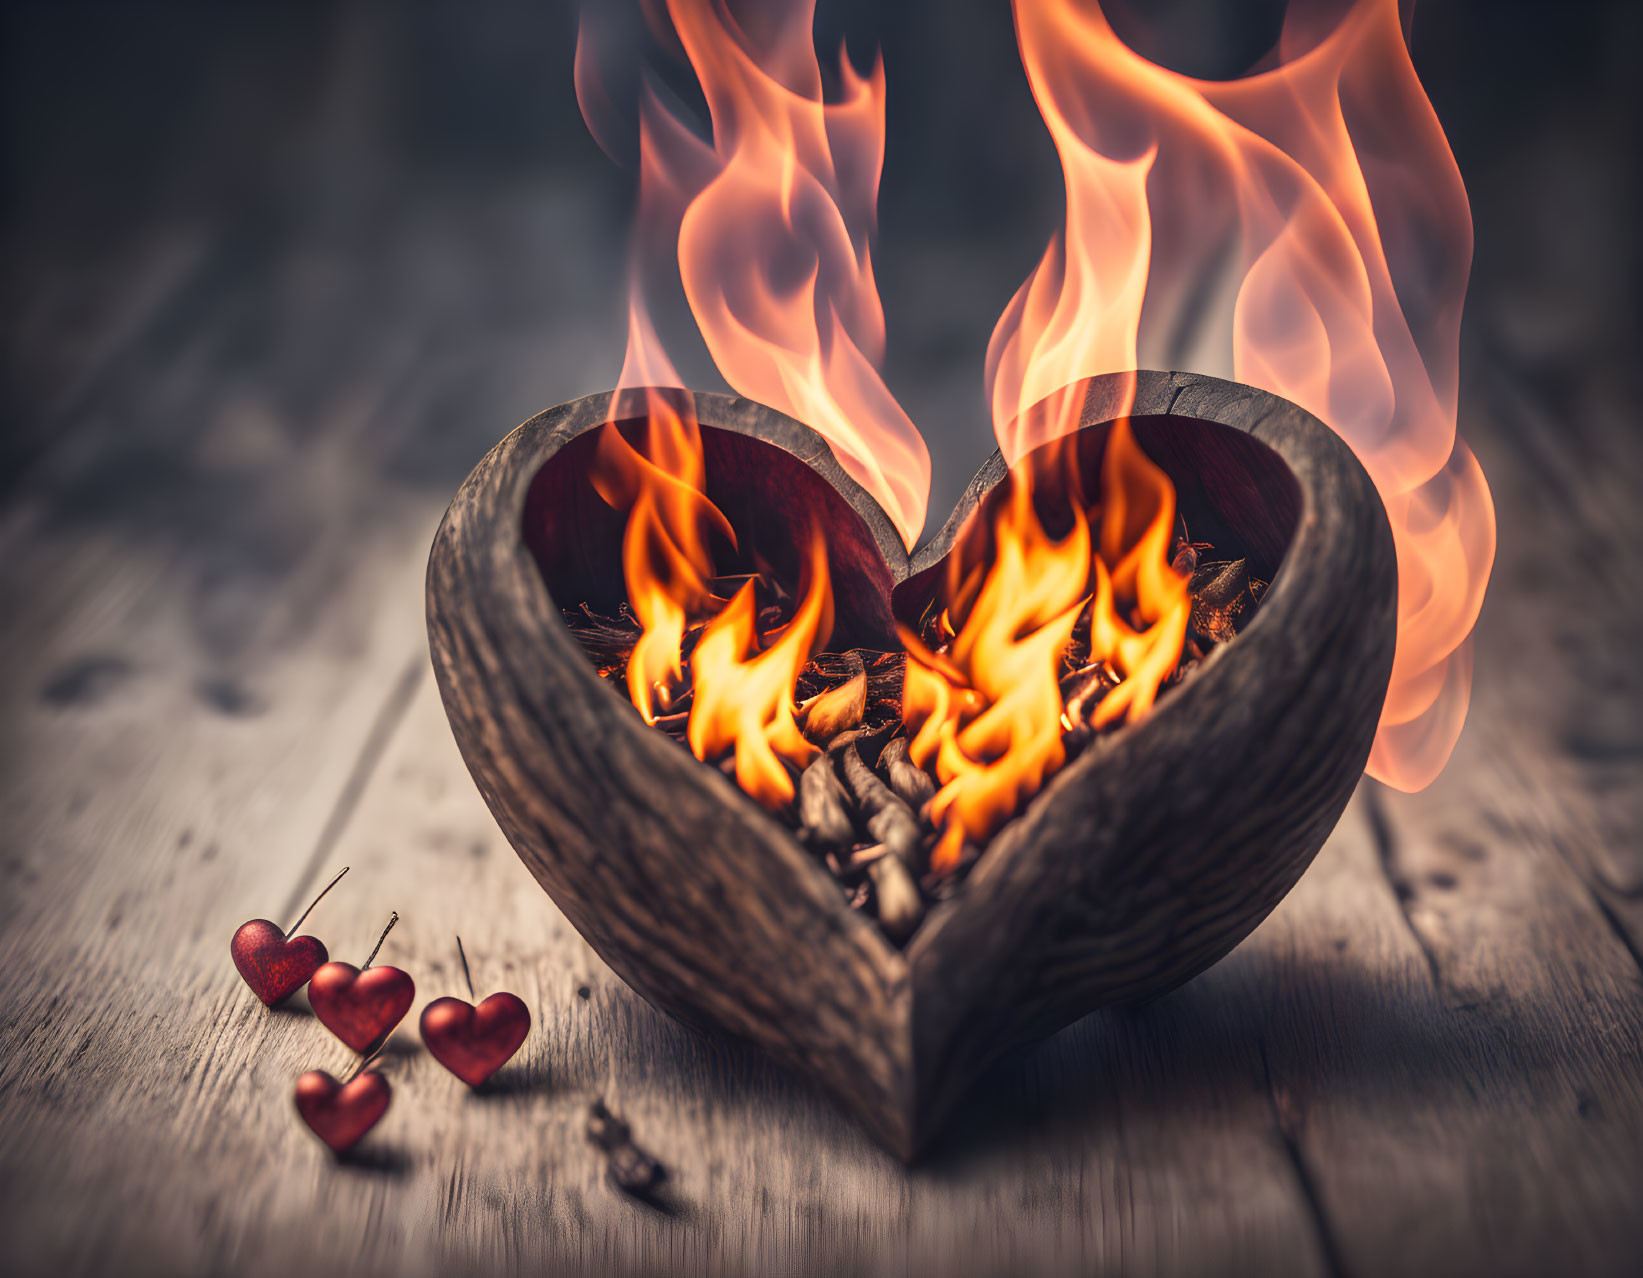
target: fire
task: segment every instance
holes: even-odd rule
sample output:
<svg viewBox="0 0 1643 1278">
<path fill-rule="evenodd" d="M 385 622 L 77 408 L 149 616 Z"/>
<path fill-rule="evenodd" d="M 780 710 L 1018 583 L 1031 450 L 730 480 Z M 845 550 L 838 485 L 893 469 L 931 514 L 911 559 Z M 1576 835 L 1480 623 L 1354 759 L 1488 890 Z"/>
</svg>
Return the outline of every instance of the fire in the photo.
<svg viewBox="0 0 1643 1278">
<path fill-rule="evenodd" d="M 1470 683 L 1469 641 L 1494 555 L 1494 512 L 1486 481 L 1455 429 L 1459 320 L 1471 250 L 1470 211 L 1453 157 L 1409 59 L 1397 0 L 1352 0 L 1333 24 L 1319 22 L 1313 6 L 1293 2 L 1272 67 L 1228 83 L 1191 79 L 1148 62 L 1121 41 L 1090 0 L 1015 0 L 1015 18 L 1022 63 L 1061 160 L 1067 195 L 1066 226 L 998 322 L 987 370 L 996 431 L 1008 461 L 1073 425 L 1063 413 L 1025 411 L 1059 387 L 1142 363 L 1220 371 L 1298 402 L 1335 428 L 1355 450 L 1379 488 L 1394 531 L 1400 575 L 1398 653 L 1369 772 L 1399 788 L 1420 788 L 1442 769 L 1463 723 Z M 1227 320 L 1184 360 L 1169 344 L 1197 308 Z M 1225 289 L 1205 308 L 1202 285 L 1220 273 Z"/>
<path fill-rule="evenodd" d="M 795 720 L 792 693 L 798 675 L 813 653 L 824 646 L 831 633 L 832 613 L 825 545 L 818 532 L 809 538 L 808 585 L 791 621 L 760 650 L 753 581 L 742 586 L 719 615 L 707 624 L 691 658 L 696 689 L 686 735 L 693 754 L 704 760 L 733 748 L 736 780 L 743 790 L 771 807 L 793 799 L 793 783 L 781 760 L 801 766 L 817 751 L 802 735 Z"/>
<path fill-rule="evenodd" d="M 774 808 L 793 799 L 794 787 L 782 760 L 801 767 L 815 752 L 795 723 L 792 691 L 801 668 L 831 635 L 832 603 L 825 545 L 818 533 L 811 536 L 800 599 L 790 620 L 774 634 L 760 635 L 757 622 L 756 582 L 749 580 L 727 601 L 714 592 L 711 543 L 716 536 L 736 548 L 735 530 L 705 493 L 705 461 L 698 422 L 655 391 L 648 395 L 643 449 L 628 442 L 613 421 L 602 426 L 591 480 L 602 499 L 628 514 L 623 543 L 623 569 L 629 604 L 643 630 L 626 666 L 629 696 L 648 724 L 688 699 L 687 740 L 694 755 L 707 762 L 731 753 L 738 785 L 759 801 Z M 688 636 L 696 639 L 688 663 L 682 654 Z"/>
<path fill-rule="evenodd" d="M 806 423 L 826 439 L 842 465 L 885 509 L 910 548 L 924 523 L 931 467 L 923 439 L 877 374 L 884 355 L 885 325 L 869 247 L 883 158 L 885 82 L 881 61 L 862 77 L 840 49 L 840 100 L 824 102 L 821 73 L 812 39 L 815 0 L 768 0 L 733 17 L 722 0 L 666 0 L 667 40 L 677 39 L 699 81 L 711 117 L 712 143 L 704 142 L 649 89 L 641 103 L 639 153 L 652 198 L 641 193 L 640 236 L 653 243 L 676 241 L 679 276 L 698 328 L 720 372 L 736 391 Z M 576 66 L 579 101 L 597 137 L 609 133 L 585 20 Z M 661 5 L 646 10 L 660 27 Z"/>
<path fill-rule="evenodd" d="M 623 567 L 630 607 L 643 629 L 629 662 L 626 676 L 630 697 L 647 723 L 654 723 L 659 707 L 664 713 L 685 681 L 681 651 L 688 620 L 703 616 L 722 604 L 707 583 L 713 572 L 708 535 L 716 532 L 735 547 L 735 534 L 720 510 L 705 496 L 705 465 L 698 424 L 692 415 L 681 414 L 662 395 L 647 394 L 646 444 L 642 452 L 629 443 L 611 421 L 602 428 L 592 480 L 600 495 L 611 507 L 629 512 L 623 540 Z"/>
<path fill-rule="evenodd" d="M 1168 554 L 1175 517 L 1174 486 L 1138 447 L 1126 418 L 1111 427 L 1103 462 L 1100 506 L 1088 514 L 1079 500 L 1073 449 L 1050 446 L 1047 459 L 1014 466 L 1007 491 L 992 521 L 992 562 L 973 562 L 961 547 L 949 560 L 943 631 L 953 636 L 945 652 L 935 653 L 906 627 L 900 633 L 908 654 L 903 710 L 914 762 L 933 771 L 942 786 L 929 807 L 940 832 L 930 861 L 933 871 L 948 872 L 960 863 L 966 842 L 980 843 L 1030 799 L 1065 760 L 1063 702 L 1058 672 L 1076 626 L 1087 625 L 1091 663 L 1108 662 L 1123 680 L 1098 705 L 1091 721 L 1099 727 L 1145 713 L 1181 657 L 1190 610 L 1187 580 L 1170 568 Z M 1071 500 L 1072 529 L 1058 540 L 1050 538 L 1033 504 L 1040 467 L 1062 466 Z"/>
<path fill-rule="evenodd" d="M 875 372 L 883 357 L 884 323 L 869 251 L 884 143 L 884 78 L 881 64 L 863 78 L 841 54 L 842 99 L 825 103 L 812 37 L 814 0 L 766 4 L 742 25 L 714 0 L 669 0 L 646 10 L 663 40 L 678 40 L 698 78 L 712 118 L 711 146 L 647 88 L 639 116 L 639 204 L 629 302 L 629 339 L 619 387 L 682 386 L 652 325 L 643 296 L 653 257 L 673 248 L 687 301 L 716 364 L 732 388 L 809 424 L 828 441 L 843 467 L 881 503 L 910 546 L 924 521 L 930 467 L 923 441 Z M 791 800 L 794 787 L 782 760 L 800 766 L 815 752 L 795 724 L 792 694 L 800 669 L 829 636 L 833 610 L 825 544 L 811 537 L 799 603 L 777 634 L 761 636 L 751 582 L 726 601 L 711 591 L 713 535 L 736 545 L 728 522 L 705 495 L 705 468 L 698 425 L 653 394 L 642 452 L 608 423 L 600 442 L 596 484 L 608 503 L 628 512 L 623 559 L 629 602 L 643 629 L 626 671 L 629 695 L 648 723 L 676 707 L 690 688 L 687 741 L 704 761 L 733 749 L 738 784 L 769 807 Z M 575 68 L 578 99 L 591 129 L 605 146 L 616 132 L 594 45 L 596 6 L 585 9 Z"/>
</svg>

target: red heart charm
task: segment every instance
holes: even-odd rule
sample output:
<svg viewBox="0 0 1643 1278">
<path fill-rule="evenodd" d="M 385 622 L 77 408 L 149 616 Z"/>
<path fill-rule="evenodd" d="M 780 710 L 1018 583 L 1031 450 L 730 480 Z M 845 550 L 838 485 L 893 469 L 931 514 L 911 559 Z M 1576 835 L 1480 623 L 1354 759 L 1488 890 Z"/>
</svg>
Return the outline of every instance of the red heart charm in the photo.
<svg viewBox="0 0 1643 1278">
<path fill-rule="evenodd" d="M 342 1085 L 326 1071 L 315 1070 L 302 1075 L 296 1084 L 295 1101 L 297 1110 L 309 1127 L 336 1153 L 343 1153 L 357 1143 L 383 1116 L 391 1098 L 391 1090 L 385 1076 L 373 1070 L 368 1070 Z"/>
<path fill-rule="evenodd" d="M 517 1051 L 530 1030 L 530 1014 L 524 1002 L 512 993 L 499 992 L 483 1000 L 477 1007 L 455 997 L 442 997 L 428 1004 L 421 1017 L 420 1026 L 423 1041 L 434 1058 L 470 1086 L 479 1086 Z"/>
<path fill-rule="evenodd" d="M 329 958 L 325 945 L 313 936 L 301 935 L 287 940 L 282 930 L 272 921 L 257 919 L 243 924 L 235 933 L 231 943 L 231 953 L 235 966 L 247 984 L 265 1004 L 271 1007 L 287 998 L 311 978 Z"/>
<path fill-rule="evenodd" d="M 309 1000 L 316 1017 L 341 1040 L 356 1051 L 363 1052 L 394 1028 L 408 1012 L 415 996 L 414 981 L 404 970 L 389 966 L 371 967 L 362 973 L 350 964 L 330 961 L 315 972 L 310 981 Z"/>
</svg>

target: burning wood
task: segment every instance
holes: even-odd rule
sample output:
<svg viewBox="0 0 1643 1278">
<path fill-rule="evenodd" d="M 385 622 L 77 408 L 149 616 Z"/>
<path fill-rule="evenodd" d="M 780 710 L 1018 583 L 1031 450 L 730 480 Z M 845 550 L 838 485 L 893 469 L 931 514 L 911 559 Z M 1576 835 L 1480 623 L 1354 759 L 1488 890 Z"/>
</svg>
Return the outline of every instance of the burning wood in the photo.
<svg viewBox="0 0 1643 1278">
<path fill-rule="evenodd" d="M 890 939 L 901 943 L 919 926 L 931 902 L 952 895 L 999 827 L 1020 811 L 1038 786 L 1024 787 L 992 823 L 957 824 L 940 800 L 963 770 L 942 763 L 942 749 L 965 748 L 965 731 L 988 709 L 978 691 L 953 682 L 962 705 L 956 733 L 946 747 L 918 749 L 928 722 L 909 709 L 907 653 L 853 650 L 814 652 L 792 678 L 786 705 L 798 747 L 774 753 L 792 801 L 769 802 L 768 792 L 742 785 L 793 827 L 798 837 L 833 873 L 851 907 L 872 912 Z M 1120 552 L 1110 570 L 1095 547 L 1083 552 L 1092 566 L 1093 592 L 1062 613 L 1065 639 L 1045 647 L 1059 720 L 1053 742 L 1061 754 L 1044 775 L 1144 709 L 1132 683 L 1143 667 L 1160 696 L 1188 679 L 1208 650 L 1235 637 L 1253 616 L 1266 583 L 1250 577 L 1243 557 L 1217 557 L 1218 546 L 1190 538 L 1184 518 L 1173 516 L 1156 554 L 1182 584 L 1181 625 L 1161 636 L 1138 599 L 1140 567 Z M 671 686 L 653 689 L 653 725 L 742 783 L 737 743 L 722 738 L 706 752 L 696 747 L 702 636 L 721 623 L 712 617 L 686 620 L 680 643 L 679 675 Z M 743 602 L 736 642 L 749 669 L 791 630 L 791 619 L 806 601 L 766 570 L 704 579 L 712 597 L 726 610 L 725 594 Z M 564 611 L 564 620 L 604 679 L 631 686 L 629 666 L 644 631 L 627 605 L 610 617 L 586 605 Z M 961 611 L 955 632 L 954 606 L 974 610 L 988 599 L 977 574 L 939 606 L 932 603 L 911 643 L 922 680 L 932 671 L 955 676 L 968 619 Z M 1171 644 L 1161 659 L 1146 650 L 1148 640 Z"/>
<path fill-rule="evenodd" d="M 592 480 L 601 497 L 628 514 L 621 557 L 627 601 L 613 617 L 585 605 L 564 611 L 565 621 L 604 679 L 623 685 L 640 715 L 734 781 L 793 831 L 835 874 L 853 906 L 872 910 L 891 939 L 904 940 L 924 917 L 928 899 L 951 894 L 1000 828 L 1020 813 L 1053 774 L 1095 737 L 1136 719 L 1190 674 L 1207 649 L 1234 638 L 1253 613 L 1263 583 L 1249 579 L 1247 560 L 1190 537 L 1169 477 L 1145 455 L 1122 418 L 1108 430 L 1097 502 L 1086 506 L 1074 454 L 1059 449 L 1014 470 L 980 533 L 953 547 L 946 577 L 916 630 L 898 627 L 905 651 L 827 650 L 835 609 L 824 533 L 810 528 L 806 544 L 783 547 L 788 568 L 778 572 L 763 556 L 775 548 L 739 544 L 728 519 L 708 497 L 700 431 L 691 413 L 652 404 L 641 447 L 610 423 L 603 428 Z M 1033 491 L 1039 483 L 1066 503 L 1071 528 L 1056 540 L 1044 526 Z M 725 548 L 745 572 L 717 572 Z"/>
<path fill-rule="evenodd" d="M 854 650 L 815 653 L 792 683 L 792 718 L 815 752 L 804 765 L 788 762 L 797 775 L 795 802 L 775 809 L 834 875 L 851 907 L 872 912 L 888 936 L 901 943 L 916 930 L 931 902 L 952 895 L 985 845 L 966 835 L 952 860 L 944 865 L 934 856 L 939 830 L 930 809 L 941 788 L 937 778 L 915 762 L 903 718 L 906 653 Z M 1244 558 L 1215 558 L 1218 546 L 1190 540 L 1184 519 L 1176 520 L 1170 551 L 1170 568 L 1188 579 L 1189 627 L 1177 655 L 1158 686 L 1161 694 L 1188 679 L 1208 650 L 1235 637 L 1253 615 L 1266 583 L 1250 577 Z M 1057 661 L 1061 747 L 1070 759 L 1101 733 L 1114 730 L 1126 720 L 1100 716 L 1101 707 L 1127 680 L 1115 657 L 1094 656 L 1101 637 L 1094 597 L 1081 604 Z M 621 685 L 642 630 L 627 607 L 608 617 L 585 605 L 564 611 L 565 622 L 604 678 Z M 795 603 L 793 594 L 762 573 L 710 579 L 714 592 L 747 590 L 773 602 L 758 608 L 755 649 L 784 626 Z M 688 626 L 682 645 L 682 680 L 652 724 L 686 745 L 695 697 L 691 657 L 706 624 Z M 947 660 L 957 638 L 946 626 L 949 613 L 933 606 L 921 628 L 933 660 Z M 721 750 L 710 759 L 735 778 L 734 753 Z"/>
<path fill-rule="evenodd" d="M 1245 559 L 1203 564 L 1192 573 L 1192 601 L 1191 624 L 1193 631 L 1214 643 L 1226 642 L 1235 637 L 1247 612 L 1252 611 L 1256 600 L 1256 590 L 1265 584 L 1249 580 Z"/>
<path fill-rule="evenodd" d="M 892 940 L 899 942 L 906 940 L 923 920 L 926 908 L 918 886 L 905 864 L 896 855 L 881 855 L 869 865 L 868 872 L 873 885 L 879 923 Z"/>
<path fill-rule="evenodd" d="M 855 802 L 856 810 L 868 836 L 883 846 L 906 867 L 916 866 L 921 858 L 922 835 L 918 819 L 911 808 L 888 787 L 867 765 L 860 754 L 858 742 L 851 742 L 837 752 L 846 784 Z"/>
</svg>

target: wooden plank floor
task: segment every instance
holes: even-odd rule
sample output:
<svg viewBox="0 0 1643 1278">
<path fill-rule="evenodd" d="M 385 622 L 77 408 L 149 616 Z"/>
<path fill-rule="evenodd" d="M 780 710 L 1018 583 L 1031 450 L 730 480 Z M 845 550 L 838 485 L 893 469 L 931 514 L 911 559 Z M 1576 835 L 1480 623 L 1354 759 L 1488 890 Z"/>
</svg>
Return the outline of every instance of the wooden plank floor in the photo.
<svg viewBox="0 0 1643 1278">
<path fill-rule="evenodd" d="M 1317 863 L 1267 923 L 1218 967 L 1155 1005 L 1096 1015 L 994 1070 L 946 1139 L 911 1172 L 882 1154 L 825 1101 L 744 1049 L 680 1029 L 605 970 L 512 855 L 462 769 L 431 683 L 421 621 L 421 574 L 436 519 L 460 475 L 502 431 L 546 402 L 594 391 L 609 374 L 622 229 L 596 195 L 516 183 L 483 207 L 311 204 L 228 226 L 159 222 L 91 257 L 8 252 L 11 361 L 26 366 L 0 504 L 0 1268 L 9 1274 L 424 1274 L 582 1272 L 784 1274 L 1633 1274 L 1643 1270 L 1643 632 L 1643 441 L 1628 417 L 1633 378 L 1547 338 L 1536 295 L 1514 306 L 1486 290 L 1469 320 L 1462 426 L 1489 474 L 1500 510 L 1500 556 L 1480 631 L 1473 716 L 1450 769 L 1421 796 L 1364 785 Z M 464 937 L 477 986 L 520 993 L 536 1020 L 522 1054 L 486 1095 L 470 1095 L 402 1030 L 385 1060 L 395 1100 L 357 1158 L 334 1162 L 293 1116 L 290 1088 L 301 1071 L 350 1063 L 304 1004 L 267 1012 L 232 972 L 227 939 L 245 918 L 288 919 L 344 863 L 353 871 L 309 920 L 337 957 L 360 962 L 391 908 L 403 916 L 383 956 L 416 976 L 420 1004 L 460 986 L 453 935 Z M 615 1106 L 673 1174 L 663 1203 L 644 1207 L 611 1191 L 580 1131 L 589 1099 Z M 369 237 L 332 235 L 337 219 L 369 221 Z"/>
</svg>

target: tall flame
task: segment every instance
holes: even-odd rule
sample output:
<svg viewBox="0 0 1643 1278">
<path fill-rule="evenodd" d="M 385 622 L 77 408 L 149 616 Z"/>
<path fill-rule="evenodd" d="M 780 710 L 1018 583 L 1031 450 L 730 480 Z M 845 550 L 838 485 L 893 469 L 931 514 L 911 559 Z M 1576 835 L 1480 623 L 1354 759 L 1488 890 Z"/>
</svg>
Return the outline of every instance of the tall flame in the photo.
<svg viewBox="0 0 1643 1278">
<path fill-rule="evenodd" d="M 643 301 L 648 267 L 658 248 L 679 240 L 680 274 L 709 346 L 730 384 L 806 420 L 830 440 L 846 466 L 917 534 L 929 472 L 921 439 L 878 381 L 858 341 L 881 353 L 884 327 L 863 233 L 853 242 L 835 197 L 852 196 L 851 215 L 870 226 L 884 139 L 884 80 L 849 80 L 845 103 L 822 105 L 815 55 L 805 39 L 813 93 L 788 92 L 773 76 L 805 67 L 797 41 L 808 33 L 808 5 L 792 6 L 769 62 L 758 62 L 720 6 L 679 0 L 668 7 L 703 82 L 722 150 L 707 148 L 648 91 L 639 116 L 639 204 L 628 298 L 628 346 L 617 388 L 648 388 L 641 446 L 628 441 L 613 417 L 601 430 L 591 479 L 602 499 L 629 516 L 623 536 L 623 578 L 642 633 L 628 661 L 628 694 L 649 724 L 690 696 L 684 739 L 703 762 L 730 754 L 740 788 L 771 808 L 793 799 L 794 785 L 785 764 L 801 765 L 816 753 L 794 721 L 794 687 L 799 671 L 832 634 L 833 600 L 824 540 L 813 530 L 793 615 L 774 635 L 758 632 L 756 586 L 748 581 L 727 601 L 713 591 L 713 541 L 736 550 L 736 533 L 707 494 L 702 432 L 691 408 L 653 388 L 682 385 Z M 577 49 L 577 94 L 596 136 L 608 141 L 605 97 L 585 27 Z M 771 284 L 795 253 L 810 251 L 811 282 L 786 298 Z M 837 181 L 830 144 L 851 150 L 851 188 Z M 782 180 L 773 188 L 762 168 L 785 154 Z M 772 370 L 791 393 L 780 399 L 765 376 Z"/>
<path fill-rule="evenodd" d="M 590 479 L 605 502 L 628 514 L 623 543 L 623 570 L 629 605 L 643 628 L 625 671 L 630 698 L 648 724 L 671 710 L 689 687 L 686 739 L 694 755 L 707 762 L 729 753 L 738 783 L 749 794 L 772 808 L 792 800 L 795 786 L 782 761 L 801 767 L 816 752 L 799 731 L 794 715 L 793 690 L 802 667 L 831 637 L 833 607 L 825 543 L 812 529 L 797 605 L 790 620 L 774 635 L 761 635 L 757 625 L 756 584 L 749 580 L 727 601 L 714 592 L 711 543 L 716 536 L 735 549 L 736 532 L 706 494 L 706 466 L 699 425 L 691 411 L 681 411 L 655 389 L 648 392 L 642 448 L 627 441 L 613 418 L 602 426 Z M 692 630 L 697 630 L 687 674 L 683 648 Z"/>
<path fill-rule="evenodd" d="M 1194 292 L 1231 245 L 1230 374 L 1300 403 L 1336 429 L 1356 451 L 1381 493 L 1394 531 L 1400 578 L 1397 656 L 1368 771 L 1398 788 L 1419 789 L 1441 770 L 1462 727 L 1470 685 L 1470 639 L 1493 559 L 1496 524 L 1488 488 L 1474 458 L 1455 432 L 1459 318 L 1471 253 L 1471 216 L 1452 154 L 1410 62 L 1396 0 L 1353 0 L 1332 26 L 1318 24 L 1309 5 L 1293 4 L 1272 66 L 1233 82 L 1206 82 L 1167 71 L 1126 47 L 1091 0 L 1015 0 L 1015 21 L 1023 65 L 1061 160 L 1067 193 L 1067 224 L 1000 319 L 989 348 L 987 374 L 996 434 L 1009 461 L 1072 425 L 1066 396 L 1059 411 L 1024 412 L 1042 397 L 1095 374 L 1134 369 L 1141 345 L 1176 331 Z"/>
<path fill-rule="evenodd" d="M 885 86 L 882 61 L 860 76 L 840 50 L 841 99 L 826 103 L 813 40 L 814 0 L 764 0 L 736 20 L 723 0 L 665 0 L 671 28 L 698 78 L 711 116 L 713 143 L 704 142 L 649 89 L 640 103 L 640 164 L 656 197 L 639 211 L 642 235 L 653 241 L 677 241 L 679 273 L 691 311 L 718 369 L 733 389 L 810 425 L 825 438 L 848 473 L 876 498 L 911 548 L 925 520 L 930 468 L 924 441 L 876 372 L 884 354 L 885 326 L 869 248 L 883 158 Z M 596 135 L 606 134 L 604 102 L 584 29 L 577 60 L 578 95 Z"/>
</svg>

